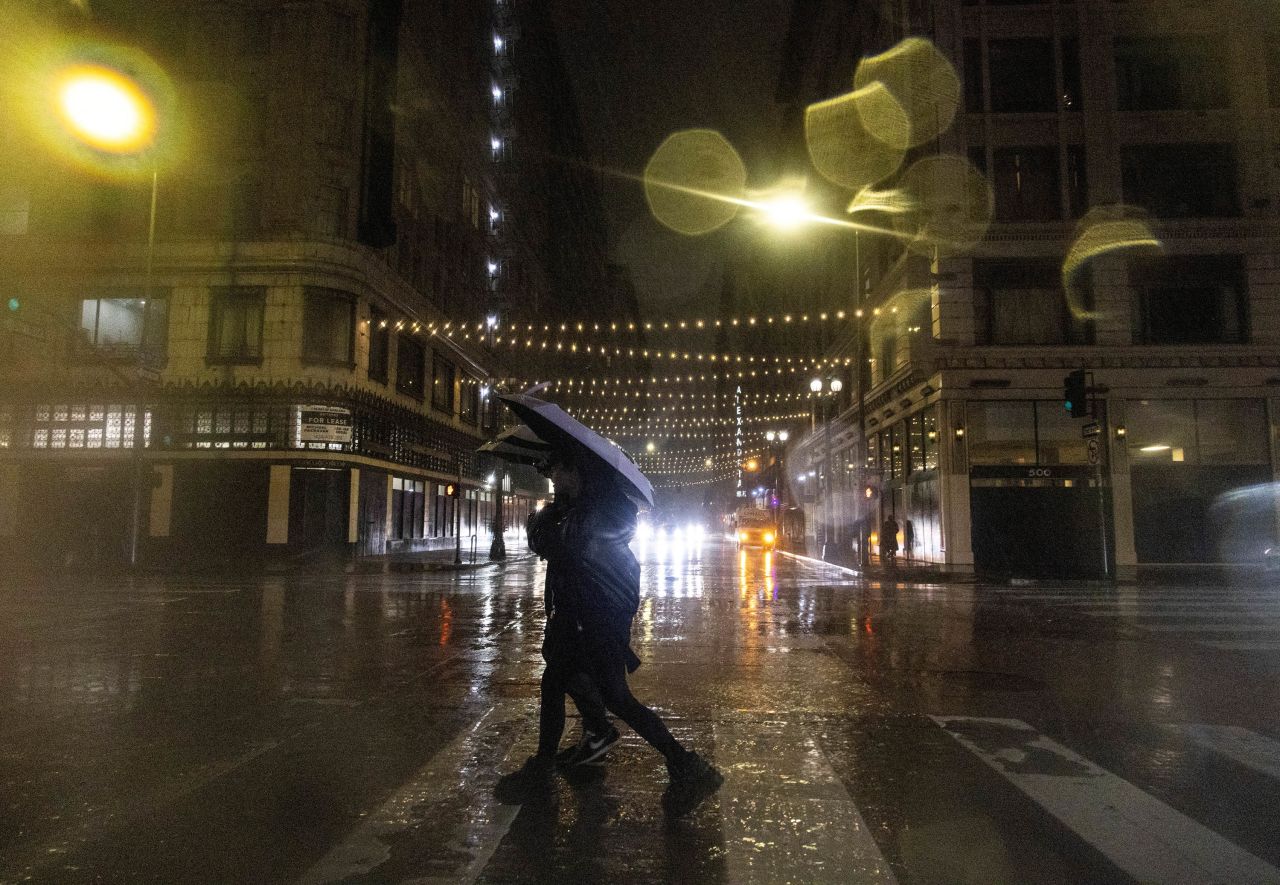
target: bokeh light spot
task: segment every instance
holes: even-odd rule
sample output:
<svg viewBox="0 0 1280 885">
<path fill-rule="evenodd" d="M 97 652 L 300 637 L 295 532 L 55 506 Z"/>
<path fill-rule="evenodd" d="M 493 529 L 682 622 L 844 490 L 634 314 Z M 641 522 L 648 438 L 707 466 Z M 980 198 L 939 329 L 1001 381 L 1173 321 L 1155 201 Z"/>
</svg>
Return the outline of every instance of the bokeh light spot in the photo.
<svg viewBox="0 0 1280 885">
<path fill-rule="evenodd" d="M 113 153 L 134 153 L 148 148 L 156 137 L 156 109 L 153 101 L 134 80 L 106 66 L 86 64 L 70 66 L 56 79 L 56 107 L 63 122 L 74 136 L 96 149 Z"/>
<path fill-rule="evenodd" d="M 912 165 L 901 177 L 899 190 L 909 202 L 910 210 L 895 217 L 895 222 L 900 230 L 911 236 L 910 247 L 919 253 L 930 254 L 936 249 L 939 254 L 951 254 L 971 248 L 981 240 L 990 224 L 994 206 L 993 192 L 987 180 L 964 158 L 952 155 L 937 155 L 923 158 Z"/>
<path fill-rule="evenodd" d="M 1092 259 L 1121 250 L 1163 250 L 1163 244 L 1155 235 L 1142 210 L 1121 205 L 1092 208 L 1077 224 L 1076 235 L 1064 258 L 1062 266 L 1062 280 L 1072 314 L 1078 319 L 1091 319 L 1096 315 L 1087 309 L 1078 285 L 1078 274 Z"/>
<path fill-rule="evenodd" d="M 810 105 L 805 112 L 805 135 L 808 152 L 815 167 L 825 178 L 845 188 L 856 190 L 869 186 L 891 175 L 901 164 L 905 151 L 875 134 L 878 130 L 897 131 L 910 127 L 910 121 L 904 109 L 884 85 L 877 82 L 850 93 Z"/>
<path fill-rule="evenodd" d="M 734 147 L 717 131 L 706 129 L 693 129 L 672 133 L 655 151 L 644 171 L 644 187 L 646 199 L 655 218 L 664 225 L 680 233 L 693 236 L 709 233 L 724 225 L 736 215 L 744 196 L 747 175 L 745 166 Z"/>
<path fill-rule="evenodd" d="M 950 62 L 929 40 L 910 36 L 882 54 L 865 58 L 859 63 L 854 80 L 854 89 L 860 91 L 878 81 L 891 93 L 905 113 L 907 123 L 903 125 L 888 117 L 866 120 L 867 131 L 889 146 L 902 150 L 932 141 L 948 129 L 953 121 L 960 102 L 960 82 Z"/>
</svg>

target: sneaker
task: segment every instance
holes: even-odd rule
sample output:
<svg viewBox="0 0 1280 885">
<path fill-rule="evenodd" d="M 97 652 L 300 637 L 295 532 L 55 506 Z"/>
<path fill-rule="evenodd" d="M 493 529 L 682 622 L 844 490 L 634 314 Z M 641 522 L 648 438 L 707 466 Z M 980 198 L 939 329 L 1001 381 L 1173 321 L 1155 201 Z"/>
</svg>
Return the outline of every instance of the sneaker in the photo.
<svg viewBox="0 0 1280 885">
<path fill-rule="evenodd" d="M 533 799 L 545 796 L 550 793 L 554 768 L 554 758 L 547 756 L 534 755 L 529 757 L 521 768 L 498 779 L 494 792 L 495 798 L 502 804 L 523 804 Z"/>
<path fill-rule="evenodd" d="M 583 736 L 577 744 L 557 754 L 555 763 L 566 768 L 589 765 L 598 766 L 604 764 L 604 755 L 621 737 L 616 727 L 610 726 L 607 733 L 600 735 L 584 731 Z"/>
<path fill-rule="evenodd" d="M 663 795 L 663 806 L 669 815 L 682 816 L 690 812 L 704 800 L 716 792 L 723 783 L 723 777 L 717 769 L 696 753 L 686 750 L 667 762 L 670 783 Z"/>
</svg>

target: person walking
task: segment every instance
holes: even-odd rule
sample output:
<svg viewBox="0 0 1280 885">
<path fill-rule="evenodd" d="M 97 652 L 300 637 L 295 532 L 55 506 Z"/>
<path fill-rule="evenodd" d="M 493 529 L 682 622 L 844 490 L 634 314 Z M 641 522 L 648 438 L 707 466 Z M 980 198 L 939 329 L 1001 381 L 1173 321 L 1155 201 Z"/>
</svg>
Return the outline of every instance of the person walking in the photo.
<svg viewBox="0 0 1280 885">
<path fill-rule="evenodd" d="M 522 768 L 499 779 L 499 800 L 523 801 L 549 787 L 565 722 L 565 694 L 587 697 L 594 688 L 606 709 L 636 732 L 664 757 L 670 780 L 662 801 L 669 814 L 685 814 L 718 789 L 724 778 L 710 763 L 675 740 L 660 716 L 633 696 L 626 679 L 641 663 L 630 647 L 631 624 L 639 603 L 640 566 L 629 546 L 636 527 L 637 508 L 618 485 L 615 474 L 588 453 L 561 447 L 539 469 L 553 480 L 558 500 L 531 517 L 527 528 L 530 547 L 547 562 L 548 615 L 542 651 L 546 665 L 541 679 L 538 750 Z M 610 741 L 612 726 L 584 719 L 584 740 Z"/>
<path fill-rule="evenodd" d="M 880 539 L 880 550 L 884 564 L 890 566 L 895 564 L 898 547 L 898 537 L 899 525 L 891 512 L 886 517 L 881 526 Z"/>
</svg>

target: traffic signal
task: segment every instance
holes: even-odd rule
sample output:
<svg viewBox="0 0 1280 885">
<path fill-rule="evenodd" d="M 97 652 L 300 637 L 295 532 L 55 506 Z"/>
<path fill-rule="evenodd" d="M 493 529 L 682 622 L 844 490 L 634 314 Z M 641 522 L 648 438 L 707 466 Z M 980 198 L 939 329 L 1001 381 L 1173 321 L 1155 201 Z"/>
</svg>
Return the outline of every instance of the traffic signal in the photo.
<svg viewBox="0 0 1280 885">
<path fill-rule="evenodd" d="M 452 498 L 458 498 L 460 489 L 458 485 L 454 483 L 449 483 L 445 485 L 445 496 Z"/>
<path fill-rule="evenodd" d="M 21 300 L 17 297 L 10 297 L 7 301 L 7 309 L 11 312 L 16 312 L 20 310 L 21 306 Z"/>
<path fill-rule="evenodd" d="M 1072 418 L 1086 417 L 1088 413 L 1088 397 L 1087 374 L 1085 370 L 1079 369 L 1073 371 L 1063 379 L 1063 390 L 1064 408 Z"/>
</svg>

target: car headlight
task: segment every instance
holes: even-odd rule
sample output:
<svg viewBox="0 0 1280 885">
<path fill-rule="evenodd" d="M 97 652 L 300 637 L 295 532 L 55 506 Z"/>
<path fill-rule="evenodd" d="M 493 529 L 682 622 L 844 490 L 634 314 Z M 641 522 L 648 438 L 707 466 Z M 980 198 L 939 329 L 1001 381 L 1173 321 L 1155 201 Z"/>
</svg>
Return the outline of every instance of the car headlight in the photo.
<svg viewBox="0 0 1280 885">
<path fill-rule="evenodd" d="M 775 538 L 774 534 L 771 532 L 764 532 L 763 539 L 766 544 L 771 544 L 774 542 Z"/>
<path fill-rule="evenodd" d="M 739 540 L 744 541 L 748 540 L 749 536 L 749 533 L 745 531 L 742 531 L 738 533 Z"/>
</svg>

